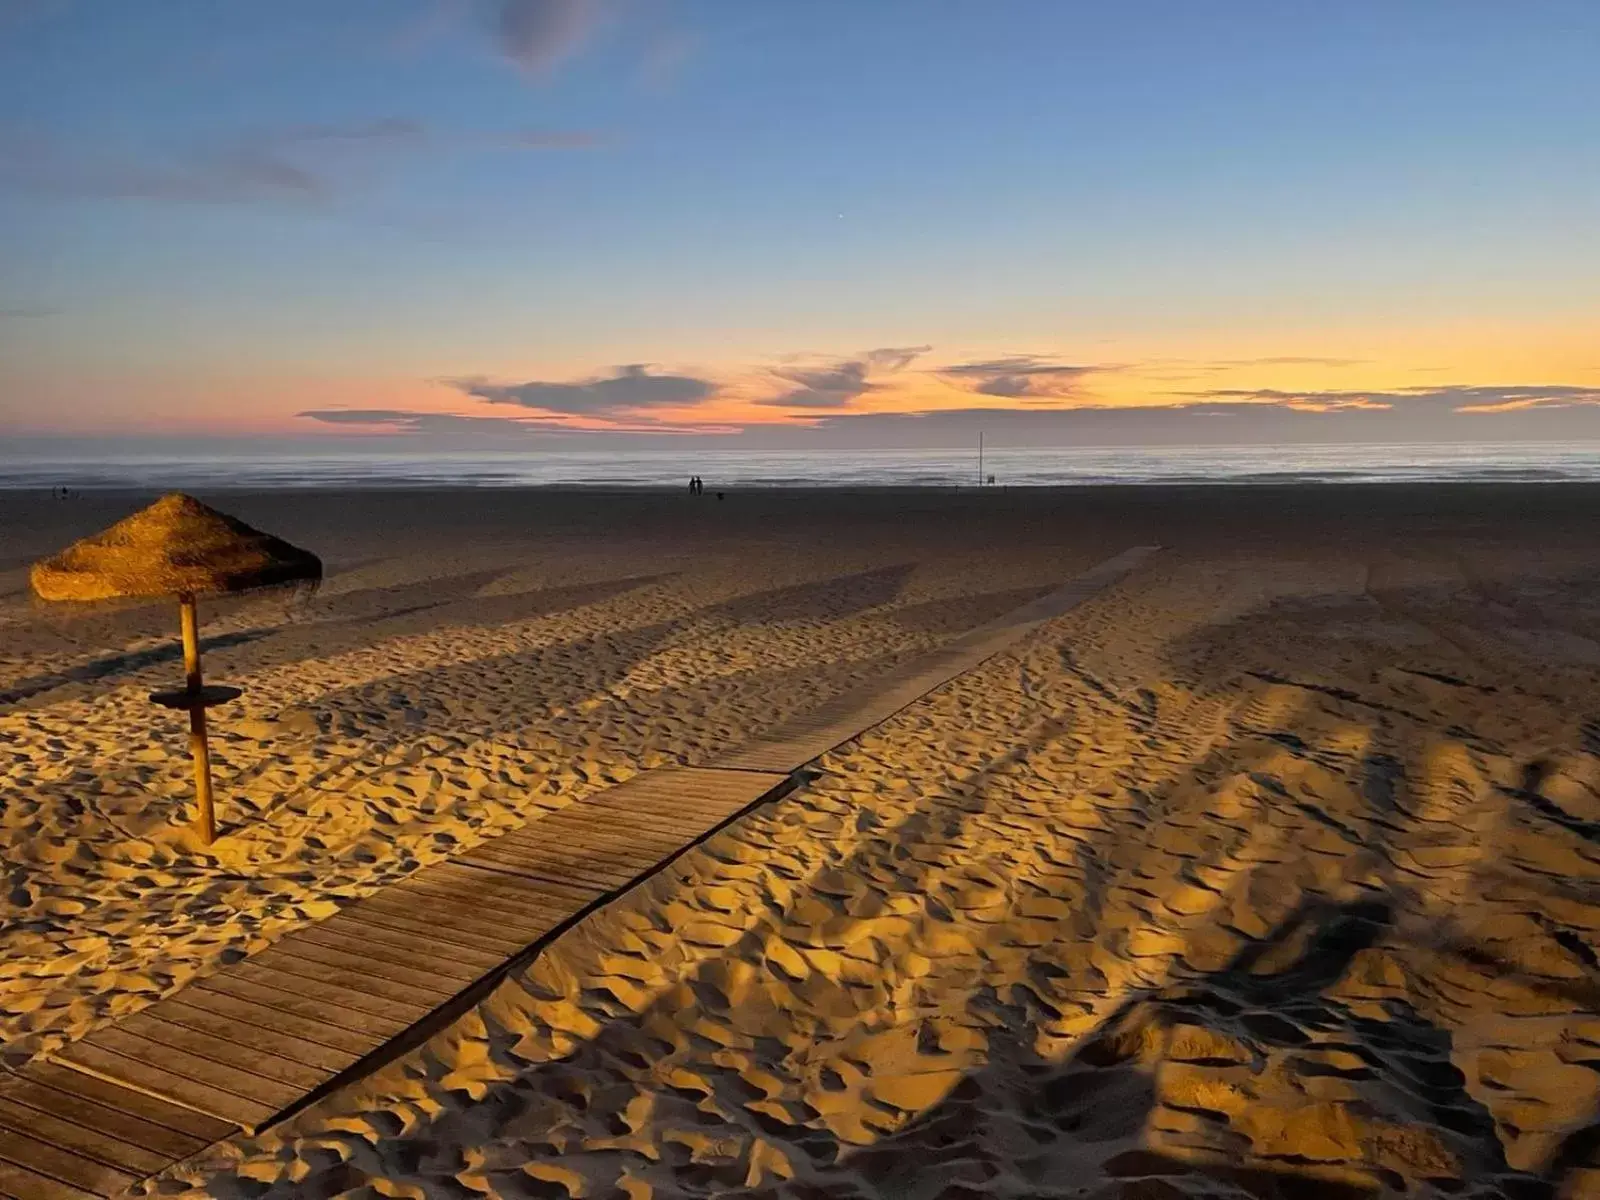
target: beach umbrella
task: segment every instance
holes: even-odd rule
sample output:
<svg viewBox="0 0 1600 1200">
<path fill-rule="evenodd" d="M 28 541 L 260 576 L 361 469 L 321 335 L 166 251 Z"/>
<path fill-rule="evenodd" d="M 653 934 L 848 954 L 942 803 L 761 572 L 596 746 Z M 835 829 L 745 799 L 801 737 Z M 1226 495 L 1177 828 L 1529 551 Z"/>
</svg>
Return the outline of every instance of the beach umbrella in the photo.
<svg viewBox="0 0 1600 1200">
<path fill-rule="evenodd" d="M 172 493 L 98 534 L 80 540 L 58 554 L 33 564 L 30 584 L 43 600 L 69 602 L 175 598 L 179 604 L 186 682 L 184 688 L 153 693 L 150 698 L 159 705 L 188 712 L 201 836 L 208 845 L 216 838 L 205 709 L 241 695 L 239 689 L 202 684 L 196 598 L 297 583 L 318 583 L 323 573 L 319 557 L 255 529 L 184 494 Z"/>
</svg>

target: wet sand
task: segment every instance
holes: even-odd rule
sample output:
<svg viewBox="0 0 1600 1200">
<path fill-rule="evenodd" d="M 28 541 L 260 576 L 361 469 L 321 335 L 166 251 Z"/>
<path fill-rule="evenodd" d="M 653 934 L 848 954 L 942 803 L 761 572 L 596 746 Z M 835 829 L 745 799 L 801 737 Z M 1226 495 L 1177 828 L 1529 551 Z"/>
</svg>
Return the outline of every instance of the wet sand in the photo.
<svg viewBox="0 0 1600 1200">
<path fill-rule="evenodd" d="M 660 761 L 696 761 L 1028 599 L 1130 544 L 1168 547 L 1132 578 L 826 759 L 817 780 L 740 822 L 562 940 L 421 1050 L 180 1178 L 213 1195 L 934 1196 L 1436 1194 L 1585 1195 L 1600 1189 L 1600 488 L 1481 486 L 1110 489 L 973 493 L 731 493 L 728 499 L 545 492 L 227 496 L 220 507 L 325 555 L 329 583 L 303 608 L 272 596 L 213 608 L 207 675 L 247 690 L 218 720 L 225 838 L 208 858 L 187 839 L 181 732 L 141 699 L 175 672 L 166 610 L 64 618 L 26 604 L 20 564 L 133 508 L 127 497 L 4 497 L 0 576 L 0 786 L 5 793 L 0 1032 L 13 1062 L 61 1043 L 432 859 Z"/>
</svg>

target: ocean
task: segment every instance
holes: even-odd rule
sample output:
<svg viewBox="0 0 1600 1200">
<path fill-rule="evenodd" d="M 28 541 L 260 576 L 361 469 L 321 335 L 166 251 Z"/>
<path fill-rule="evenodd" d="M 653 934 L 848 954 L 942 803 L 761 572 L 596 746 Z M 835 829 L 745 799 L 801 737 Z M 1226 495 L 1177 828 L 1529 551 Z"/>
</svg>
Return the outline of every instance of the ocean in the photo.
<svg viewBox="0 0 1600 1200">
<path fill-rule="evenodd" d="M 803 487 L 972 487 L 980 482 L 977 449 L 775 452 L 708 450 L 679 446 L 671 450 L 555 452 L 393 453 L 318 450 L 314 453 L 253 455 L 248 453 L 48 455 L 0 451 L 0 489 L 45 488 L 226 491 L 284 488 L 421 487 L 684 487 L 690 474 L 702 475 L 710 488 Z M 1501 445 L 1315 445 L 1170 447 L 987 448 L 981 472 L 1004 487 L 1202 483 L 1243 485 L 1296 482 L 1349 483 L 1447 481 L 1563 482 L 1600 480 L 1600 443 Z"/>
</svg>

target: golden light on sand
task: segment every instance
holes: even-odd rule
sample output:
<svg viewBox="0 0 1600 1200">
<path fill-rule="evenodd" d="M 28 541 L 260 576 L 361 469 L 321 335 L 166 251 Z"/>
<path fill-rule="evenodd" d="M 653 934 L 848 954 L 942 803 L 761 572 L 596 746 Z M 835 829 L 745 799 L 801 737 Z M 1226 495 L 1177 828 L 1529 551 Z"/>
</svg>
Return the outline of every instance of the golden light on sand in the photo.
<svg viewBox="0 0 1600 1200">
<path fill-rule="evenodd" d="M 978 511 L 955 499 L 857 498 L 849 509 L 746 495 L 731 509 L 639 501 L 350 496 L 333 509 L 285 494 L 240 503 L 241 515 L 331 547 L 329 586 L 303 619 L 287 626 L 248 602 L 217 612 L 213 657 L 247 692 L 217 744 L 219 781 L 258 815 L 219 847 L 217 875 L 188 869 L 172 828 L 182 784 L 171 731 L 150 728 L 142 692 L 161 665 L 106 664 L 106 648 L 165 634 L 154 613 L 111 616 L 71 641 L 24 609 L 2 610 L 10 649 L 6 839 L 12 882 L 0 1006 L 12 1058 L 60 1046 L 408 873 L 656 764 L 713 755 L 1020 604 L 1158 525 L 1170 547 L 1120 585 L 823 759 L 819 773 L 580 924 L 427 1044 L 253 1141 L 222 1146 L 205 1169 L 287 1185 L 423 1189 L 447 1178 L 490 1192 L 548 1182 L 661 1196 L 692 1187 L 880 1195 L 933 1164 L 943 1184 L 1036 1190 L 1057 1181 L 1204 1180 L 1358 1195 L 1385 1179 L 1558 1180 L 1575 1196 L 1594 1175 L 1581 1141 L 1600 1092 L 1583 1059 L 1596 1031 L 1590 960 L 1599 779 L 1586 704 L 1600 666 L 1587 490 L 1523 490 L 1512 517 L 1490 489 L 1345 490 L 1307 511 L 1303 491 L 1220 490 L 1181 501 L 1012 496 Z"/>
</svg>

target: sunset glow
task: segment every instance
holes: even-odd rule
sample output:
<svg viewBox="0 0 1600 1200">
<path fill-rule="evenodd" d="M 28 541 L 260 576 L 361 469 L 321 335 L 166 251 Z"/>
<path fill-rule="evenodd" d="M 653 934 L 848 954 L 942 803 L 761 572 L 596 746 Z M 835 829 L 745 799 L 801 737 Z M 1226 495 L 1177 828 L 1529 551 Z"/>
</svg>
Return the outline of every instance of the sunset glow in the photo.
<svg viewBox="0 0 1600 1200">
<path fill-rule="evenodd" d="M 0 31 L 0 250 L 0 431 L 15 435 L 491 438 L 551 434 L 789 436 L 885 416 L 990 410 L 1037 415 L 1058 410 L 1154 410 L 1142 426 L 1059 426 L 1062 440 L 1190 437 L 1160 415 L 1209 406 L 1327 416 L 1305 436 L 1359 439 L 1351 414 L 1392 413 L 1406 438 L 1600 436 L 1599 249 L 1589 226 L 1600 164 L 1579 127 L 1597 97 L 1578 50 L 1596 34 L 1594 9 L 1553 3 L 1528 20 L 1495 6 L 1353 4 L 1309 17 L 1250 2 L 1213 21 L 1173 2 L 1126 14 L 1104 5 L 1022 5 L 1004 22 L 956 7 L 725 4 L 561 4 L 562 20 L 510 33 L 485 5 L 428 0 L 220 12 L 195 2 L 140 13 L 65 0 L 12 6 Z M 937 422 L 902 426 L 914 443 Z"/>
</svg>

